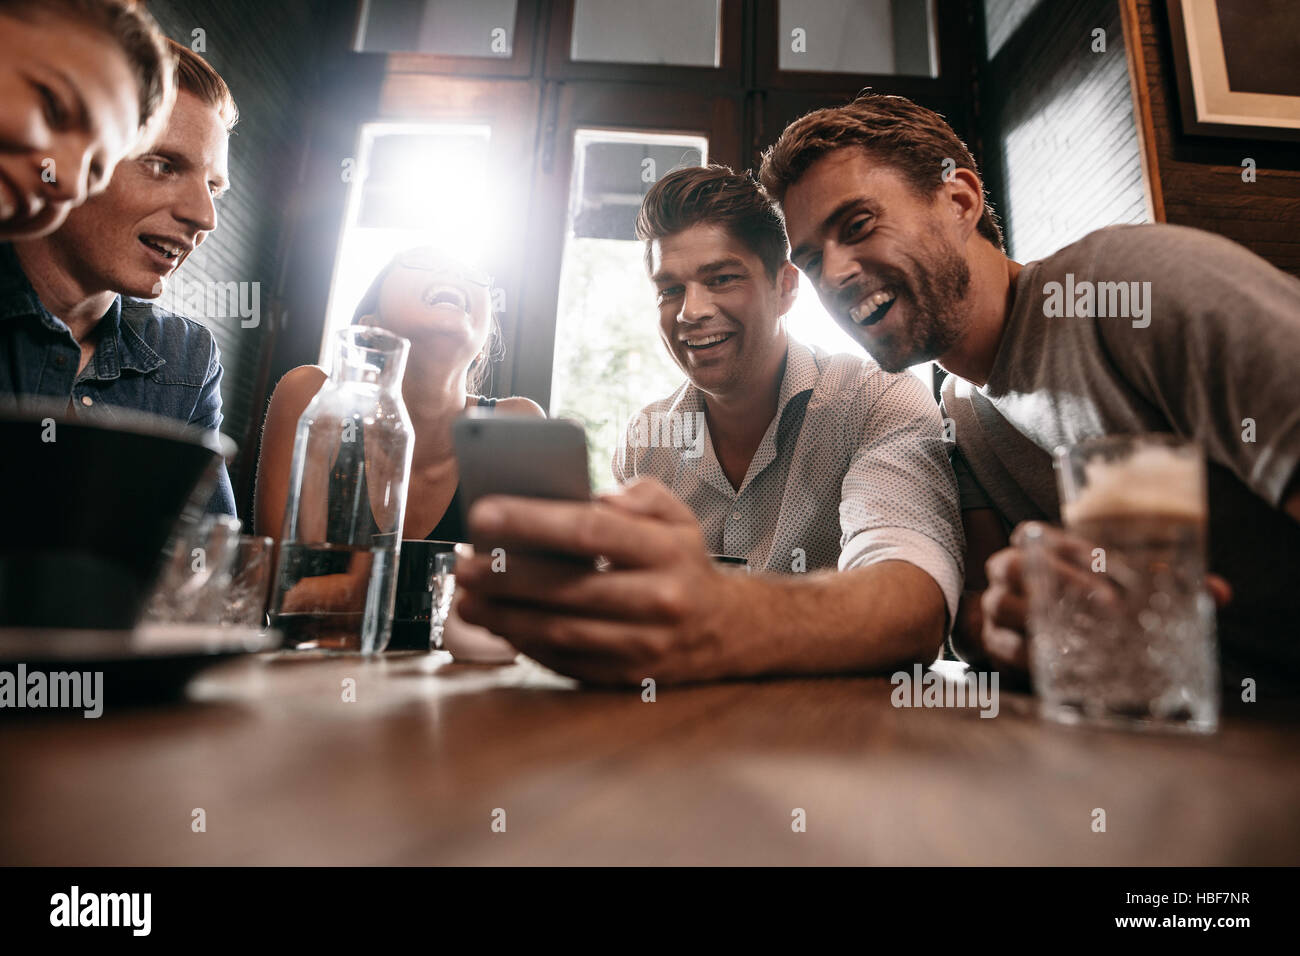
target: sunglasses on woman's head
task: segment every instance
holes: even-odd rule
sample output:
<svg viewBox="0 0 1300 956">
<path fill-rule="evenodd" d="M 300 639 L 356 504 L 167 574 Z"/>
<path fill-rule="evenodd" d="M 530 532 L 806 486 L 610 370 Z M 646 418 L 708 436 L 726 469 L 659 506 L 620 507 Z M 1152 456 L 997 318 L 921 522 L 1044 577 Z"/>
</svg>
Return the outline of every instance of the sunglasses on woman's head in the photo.
<svg viewBox="0 0 1300 956">
<path fill-rule="evenodd" d="M 401 253 L 397 259 L 398 264 L 405 268 L 453 275 L 470 283 L 487 288 L 492 284 L 491 276 L 484 270 L 451 260 L 429 249 L 415 249 Z"/>
</svg>

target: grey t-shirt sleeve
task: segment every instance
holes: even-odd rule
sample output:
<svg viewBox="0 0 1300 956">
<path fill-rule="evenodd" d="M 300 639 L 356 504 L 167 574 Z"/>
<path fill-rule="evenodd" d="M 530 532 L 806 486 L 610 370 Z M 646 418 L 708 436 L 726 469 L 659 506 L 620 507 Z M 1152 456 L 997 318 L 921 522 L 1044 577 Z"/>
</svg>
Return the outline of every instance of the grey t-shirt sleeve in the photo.
<svg viewBox="0 0 1300 956">
<path fill-rule="evenodd" d="M 1099 339 L 1130 383 L 1182 433 L 1197 438 L 1210 459 L 1232 470 L 1250 489 L 1277 508 L 1300 462 L 1300 280 L 1281 271 L 1245 248 L 1222 237 L 1188 228 L 1162 227 L 1160 243 L 1143 241 L 1151 230 L 1120 228 L 1099 233 L 1090 272 L 1095 280 L 1142 282 L 1147 314 L 1097 320 Z"/>
<path fill-rule="evenodd" d="M 947 441 L 947 447 L 950 461 L 957 483 L 960 510 L 964 511 L 988 508 L 993 508 L 994 504 L 976 478 L 961 453 L 958 444 L 954 441 Z M 946 401 L 940 399 L 940 409 L 945 427 L 945 440 L 954 420 L 950 416 Z"/>
<path fill-rule="evenodd" d="M 968 466 L 958 447 L 953 443 L 949 448 L 950 461 L 957 481 L 960 507 L 962 511 L 994 508 L 993 503 Z"/>
</svg>

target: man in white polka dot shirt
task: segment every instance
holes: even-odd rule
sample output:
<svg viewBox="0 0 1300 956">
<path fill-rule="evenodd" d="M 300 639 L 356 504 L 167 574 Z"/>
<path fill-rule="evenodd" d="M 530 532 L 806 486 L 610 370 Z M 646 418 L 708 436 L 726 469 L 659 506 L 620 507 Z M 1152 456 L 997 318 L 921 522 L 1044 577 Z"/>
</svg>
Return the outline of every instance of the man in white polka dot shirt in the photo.
<svg viewBox="0 0 1300 956">
<path fill-rule="evenodd" d="M 914 375 L 885 373 L 864 357 L 817 352 L 787 337 L 784 318 L 798 289 L 780 214 L 753 178 L 717 166 L 679 170 L 665 177 L 647 195 L 637 224 L 658 301 L 661 338 L 689 381 L 633 419 L 613 468 L 624 489 L 591 505 L 499 498 L 478 503 L 469 518 L 475 540 L 498 542 L 513 554 L 506 573 L 493 573 L 478 559 L 458 561 L 458 586 L 465 591 L 461 614 L 505 636 L 527 654 L 562 672 L 597 682 L 675 681 L 759 674 L 882 670 L 933 659 L 957 610 L 961 590 L 963 541 L 957 494 L 936 402 Z M 527 555 L 541 550 L 608 559 L 605 573 Z M 756 575 L 725 574 L 710 562 L 711 552 L 746 558 Z"/>
</svg>

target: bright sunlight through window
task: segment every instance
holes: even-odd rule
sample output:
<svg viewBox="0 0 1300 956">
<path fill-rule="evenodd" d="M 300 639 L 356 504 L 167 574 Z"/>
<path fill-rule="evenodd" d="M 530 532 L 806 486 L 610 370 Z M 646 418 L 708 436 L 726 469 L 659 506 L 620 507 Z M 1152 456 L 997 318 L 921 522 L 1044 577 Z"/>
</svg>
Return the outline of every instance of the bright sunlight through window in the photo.
<svg viewBox="0 0 1300 956">
<path fill-rule="evenodd" d="M 362 126 L 354 169 L 345 160 L 340 173 L 351 182 L 344 227 L 337 256 L 320 363 L 329 368 L 332 334 L 349 324 L 357 304 L 378 272 L 401 250 L 427 244 L 473 262 L 482 259 L 489 229 L 499 214 L 490 192 L 490 127 L 477 125 L 374 123 Z"/>
</svg>

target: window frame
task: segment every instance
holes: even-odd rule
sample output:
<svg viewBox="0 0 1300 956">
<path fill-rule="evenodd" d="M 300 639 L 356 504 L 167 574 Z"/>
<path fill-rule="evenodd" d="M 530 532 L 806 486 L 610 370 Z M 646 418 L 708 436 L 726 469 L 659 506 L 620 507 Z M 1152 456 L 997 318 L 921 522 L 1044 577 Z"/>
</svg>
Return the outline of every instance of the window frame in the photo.
<svg viewBox="0 0 1300 956">
<path fill-rule="evenodd" d="M 363 55 L 386 56 L 388 73 L 418 73 L 481 77 L 530 77 L 534 72 L 534 53 L 542 9 L 540 0 L 517 0 L 516 17 L 512 42 L 512 54 L 509 58 L 499 57 L 458 56 L 404 51 L 386 52 L 356 50 L 356 41 L 371 0 L 358 0 L 356 22 L 352 37 L 353 52 Z"/>
<path fill-rule="evenodd" d="M 681 86 L 697 89 L 702 87 L 740 87 L 743 77 L 745 42 L 745 6 L 742 0 L 721 0 L 720 17 L 719 65 L 715 67 L 584 61 L 570 59 L 575 0 L 558 0 L 553 5 L 546 38 L 545 77 L 551 80 L 602 80 L 616 82 L 643 82 L 666 86 Z"/>
<path fill-rule="evenodd" d="M 833 72 L 780 70 L 778 50 L 779 0 L 755 0 L 754 48 L 755 85 L 763 89 L 787 92 L 834 92 L 849 89 L 880 88 L 921 102 L 939 96 L 959 95 L 970 68 L 971 56 L 964 42 L 973 30 L 969 5 L 962 0 L 934 0 L 935 29 L 939 71 L 937 77 L 893 74 L 861 74 Z"/>
</svg>

